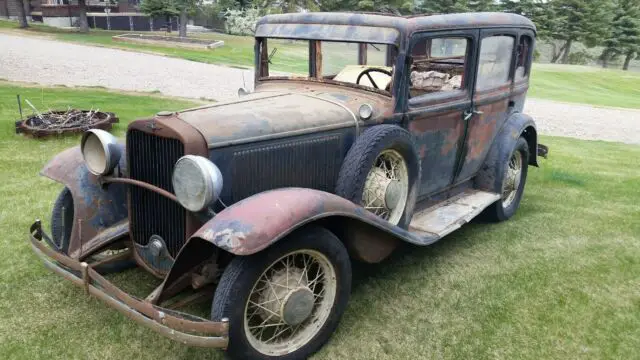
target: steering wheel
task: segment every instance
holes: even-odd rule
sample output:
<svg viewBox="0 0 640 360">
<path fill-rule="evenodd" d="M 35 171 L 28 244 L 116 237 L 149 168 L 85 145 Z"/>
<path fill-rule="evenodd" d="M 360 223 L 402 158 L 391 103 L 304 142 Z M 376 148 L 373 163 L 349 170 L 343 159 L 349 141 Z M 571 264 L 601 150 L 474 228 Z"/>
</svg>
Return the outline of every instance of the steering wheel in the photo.
<svg viewBox="0 0 640 360">
<path fill-rule="evenodd" d="M 357 78 L 356 82 L 359 86 L 361 78 L 365 75 L 366 75 L 371 83 L 374 87 L 375 89 L 379 89 L 378 85 L 375 82 L 370 74 L 372 72 L 379 72 L 387 75 L 391 77 L 392 76 L 392 72 L 388 70 L 377 68 L 367 68 L 360 73 Z"/>
</svg>

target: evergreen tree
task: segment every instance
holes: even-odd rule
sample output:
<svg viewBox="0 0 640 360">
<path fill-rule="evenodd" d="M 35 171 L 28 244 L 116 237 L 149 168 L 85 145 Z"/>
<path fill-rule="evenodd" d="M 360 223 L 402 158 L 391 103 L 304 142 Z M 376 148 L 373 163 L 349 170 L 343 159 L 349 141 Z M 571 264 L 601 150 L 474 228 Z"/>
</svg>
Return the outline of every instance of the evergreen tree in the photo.
<svg viewBox="0 0 640 360">
<path fill-rule="evenodd" d="M 614 18 L 611 24 L 611 31 L 604 43 L 605 48 L 600 58 L 601 58 L 604 67 L 607 67 L 608 62 L 615 60 L 621 56 L 625 58 L 623 69 L 628 70 L 630 62 L 640 53 L 640 0 L 618 0 L 615 4 Z"/>
<path fill-rule="evenodd" d="M 560 51 L 563 63 L 568 63 L 569 56 L 573 43 L 578 42 L 582 42 L 587 46 L 592 47 L 602 43 L 608 34 L 611 15 L 611 9 L 612 5 L 611 0 L 602 0 L 597 2 L 589 0 L 552 0 L 547 3 L 553 15 L 553 22 L 550 24 L 548 36 L 559 41 L 563 44 Z M 554 62 L 558 60 L 557 57 L 551 60 Z"/>
<path fill-rule="evenodd" d="M 467 12 L 471 11 L 470 5 L 468 0 L 424 0 L 420 6 L 421 12 L 428 13 L 452 13 Z"/>
<path fill-rule="evenodd" d="M 176 7 L 175 3 L 171 0 L 143 0 L 140 6 L 140 11 L 152 18 L 157 17 L 164 17 L 167 23 L 170 22 L 170 18 L 179 15 L 180 11 Z M 169 32 L 171 28 L 169 24 L 168 24 Z"/>
</svg>

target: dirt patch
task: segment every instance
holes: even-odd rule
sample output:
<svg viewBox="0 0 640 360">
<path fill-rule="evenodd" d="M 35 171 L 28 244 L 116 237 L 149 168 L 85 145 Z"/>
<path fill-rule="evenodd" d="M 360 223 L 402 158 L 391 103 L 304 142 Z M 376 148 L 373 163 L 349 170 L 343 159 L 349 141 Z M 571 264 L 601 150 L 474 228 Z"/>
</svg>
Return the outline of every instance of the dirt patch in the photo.
<svg viewBox="0 0 640 360">
<path fill-rule="evenodd" d="M 170 36 L 139 34 L 122 34 L 111 37 L 114 41 L 158 45 L 168 45 L 173 47 L 177 47 L 197 49 L 213 49 L 224 45 L 224 41 L 218 40 L 209 40 L 185 37 L 185 38 Z"/>
</svg>

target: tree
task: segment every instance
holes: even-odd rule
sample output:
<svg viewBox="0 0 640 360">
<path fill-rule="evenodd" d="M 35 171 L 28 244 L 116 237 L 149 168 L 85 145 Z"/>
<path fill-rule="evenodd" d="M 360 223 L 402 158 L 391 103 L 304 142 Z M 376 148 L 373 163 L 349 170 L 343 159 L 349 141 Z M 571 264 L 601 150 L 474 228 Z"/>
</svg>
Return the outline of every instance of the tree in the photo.
<svg viewBox="0 0 640 360">
<path fill-rule="evenodd" d="M 450 13 L 467 12 L 472 11 L 468 0 L 424 0 L 420 6 L 420 12 L 429 13 Z"/>
<path fill-rule="evenodd" d="M 592 47 L 602 43 L 607 36 L 610 28 L 611 0 L 604 0 L 596 2 L 589 0 L 554 0 L 547 2 L 554 20 L 549 25 L 549 37 L 558 41 L 562 44 L 558 53 L 552 58 L 552 62 L 557 62 L 561 55 L 561 59 L 562 63 L 568 63 L 571 50 L 573 43 L 578 42 L 582 42 L 589 47 Z"/>
<path fill-rule="evenodd" d="M 176 16 L 180 13 L 172 0 L 143 0 L 140 6 L 140 9 L 142 12 L 150 17 L 164 17 L 168 25 L 169 30 L 170 32 L 171 27 L 169 23 L 171 18 Z"/>
<path fill-rule="evenodd" d="M 415 12 L 416 8 L 414 5 L 414 1 L 410 0 L 390 0 L 386 1 L 382 0 L 349 0 L 345 1 L 335 0 L 331 0 L 327 1 L 322 1 L 319 8 L 323 11 L 366 11 L 399 14 L 411 14 Z"/>
<path fill-rule="evenodd" d="M 79 16 L 79 31 L 83 33 L 85 33 L 89 32 L 89 28 L 87 16 L 87 10 L 86 1 L 84 0 L 78 0 Z"/>
<path fill-rule="evenodd" d="M 27 17 L 27 8 L 29 5 L 28 0 L 14 0 L 16 1 L 16 5 L 18 9 L 19 19 L 19 27 L 22 28 L 27 28 L 29 27 Z"/>
<path fill-rule="evenodd" d="M 640 0 L 618 0 L 615 4 L 614 16 L 611 25 L 611 31 L 604 43 L 605 47 L 600 58 L 603 63 L 603 67 L 607 67 L 609 61 L 615 60 L 621 56 L 625 58 L 623 66 L 623 70 L 628 70 L 630 63 L 640 52 Z"/>
<path fill-rule="evenodd" d="M 178 11 L 180 16 L 179 21 L 179 37 L 187 37 L 187 31 L 188 13 L 196 11 L 197 7 L 201 0 L 175 0 L 175 6 Z"/>
</svg>

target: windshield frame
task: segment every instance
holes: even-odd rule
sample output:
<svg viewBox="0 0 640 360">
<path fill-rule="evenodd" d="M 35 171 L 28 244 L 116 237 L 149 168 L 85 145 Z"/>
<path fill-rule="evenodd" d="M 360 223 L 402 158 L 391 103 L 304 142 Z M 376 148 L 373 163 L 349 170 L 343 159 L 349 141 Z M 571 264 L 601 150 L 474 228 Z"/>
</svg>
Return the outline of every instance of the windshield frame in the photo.
<svg viewBox="0 0 640 360">
<path fill-rule="evenodd" d="M 398 86 L 397 82 L 399 46 L 397 44 L 381 43 L 375 43 L 347 40 L 329 40 L 322 38 L 306 39 L 302 38 L 264 37 L 255 37 L 255 81 L 257 85 L 260 81 L 283 80 L 289 80 L 317 82 L 338 85 L 368 91 L 395 98 Z M 385 58 L 385 66 L 394 67 L 389 91 L 368 86 L 356 84 L 349 82 L 337 81 L 322 75 L 322 42 L 333 42 L 352 43 L 359 44 L 357 55 L 357 59 L 354 59 L 354 65 L 367 65 L 367 47 L 373 45 L 387 45 L 387 52 Z M 308 41 L 309 46 L 308 59 L 308 70 L 306 75 L 283 76 L 274 76 L 269 74 L 269 57 L 270 55 L 268 45 L 269 39 L 286 40 L 301 40 Z M 375 68 L 376 65 L 369 65 Z"/>
</svg>

